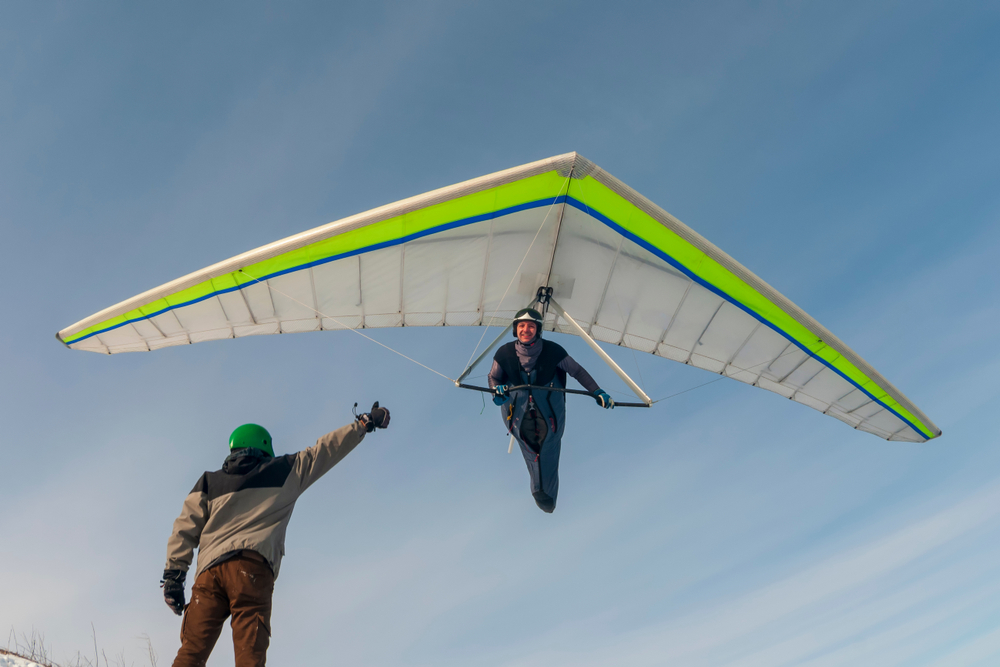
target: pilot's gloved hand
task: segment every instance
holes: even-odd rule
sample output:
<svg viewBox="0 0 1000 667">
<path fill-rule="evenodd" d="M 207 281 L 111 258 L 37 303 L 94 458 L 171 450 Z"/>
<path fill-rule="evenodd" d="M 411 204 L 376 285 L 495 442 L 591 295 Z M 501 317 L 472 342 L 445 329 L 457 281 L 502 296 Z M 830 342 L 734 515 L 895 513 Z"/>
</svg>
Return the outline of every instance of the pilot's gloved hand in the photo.
<svg viewBox="0 0 1000 667">
<path fill-rule="evenodd" d="M 494 393 L 493 400 L 494 404 L 498 406 L 502 405 L 508 401 L 510 397 L 508 393 L 510 385 L 501 384 L 494 387 L 493 392 Z"/>
<path fill-rule="evenodd" d="M 600 389 L 595 390 L 593 394 L 598 405 L 606 409 L 613 409 L 615 404 L 614 401 L 607 392 L 599 388 Z"/>
<path fill-rule="evenodd" d="M 186 573 L 180 570 L 165 570 L 161 581 L 165 602 L 176 615 L 182 615 L 184 610 L 185 604 L 184 588 Z"/>
</svg>

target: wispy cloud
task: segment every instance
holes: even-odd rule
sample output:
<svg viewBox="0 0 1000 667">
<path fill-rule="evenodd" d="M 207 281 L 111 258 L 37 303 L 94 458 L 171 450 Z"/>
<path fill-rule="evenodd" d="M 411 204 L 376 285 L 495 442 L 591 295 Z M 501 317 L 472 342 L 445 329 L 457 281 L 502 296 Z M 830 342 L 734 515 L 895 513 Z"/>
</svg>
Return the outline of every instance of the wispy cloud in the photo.
<svg viewBox="0 0 1000 667">
<path fill-rule="evenodd" d="M 735 667 L 790 665 L 822 666 L 844 664 L 900 664 L 915 636 L 928 631 L 968 606 L 996 594 L 1000 584 L 970 586 L 968 579 L 996 574 L 986 554 L 982 554 L 969 573 L 969 562 L 942 572 L 925 565 L 900 581 L 895 575 L 917 562 L 989 525 L 993 530 L 1000 510 L 1000 484 L 994 484 L 932 515 L 909 524 L 884 537 L 837 553 L 806 569 L 746 593 L 717 600 L 692 612 L 613 637 L 605 636 L 598 640 L 575 635 L 574 628 L 564 627 L 542 639 L 528 657 L 504 663 L 523 667 L 546 664 L 587 665 L 728 665 Z M 951 591 L 965 587 L 961 598 L 947 601 Z M 545 645 L 561 647 L 557 650 L 543 650 Z M 581 645 L 579 652 L 567 647 Z"/>
</svg>

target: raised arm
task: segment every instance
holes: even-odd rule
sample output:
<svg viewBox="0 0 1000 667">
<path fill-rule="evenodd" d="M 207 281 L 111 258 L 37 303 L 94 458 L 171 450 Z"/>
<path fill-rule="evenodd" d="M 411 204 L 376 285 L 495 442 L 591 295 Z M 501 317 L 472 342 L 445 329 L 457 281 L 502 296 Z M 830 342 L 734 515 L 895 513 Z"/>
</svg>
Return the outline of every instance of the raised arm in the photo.
<svg viewBox="0 0 1000 667">
<path fill-rule="evenodd" d="M 298 478 L 300 482 L 299 493 L 303 491 L 330 470 L 357 446 L 365 436 L 366 426 L 360 419 L 318 438 L 316 445 L 296 453 L 293 465 L 293 472 Z"/>
<path fill-rule="evenodd" d="M 370 412 L 359 415 L 357 420 L 321 437 L 313 447 L 301 451 L 294 455 L 293 473 L 299 481 L 299 493 L 303 492 L 313 483 L 331 469 L 356 447 L 366 434 L 375 430 L 387 428 L 390 420 L 389 411 L 375 402 Z"/>
</svg>

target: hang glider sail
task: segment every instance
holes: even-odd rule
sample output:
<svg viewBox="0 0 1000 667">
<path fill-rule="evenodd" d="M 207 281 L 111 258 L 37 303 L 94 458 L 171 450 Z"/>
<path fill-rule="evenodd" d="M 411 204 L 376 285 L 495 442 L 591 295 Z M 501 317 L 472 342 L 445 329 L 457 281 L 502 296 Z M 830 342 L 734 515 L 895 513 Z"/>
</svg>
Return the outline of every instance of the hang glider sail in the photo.
<svg viewBox="0 0 1000 667">
<path fill-rule="evenodd" d="M 252 335 L 400 326 L 508 326 L 515 313 L 547 286 L 560 307 L 547 311 L 545 329 L 593 338 L 702 368 L 780 394 L 887 440 L 921 442 L 940 436 L 941 431 L 893 385 L 815 320 L 744 267 L 652 202 L 578 154 L 569 153 L 467 181 L 333 222 L 228 259 L 112 306 L 59 332 L 56 337 L 70 348 L 112 354 Z"/>
</svg>

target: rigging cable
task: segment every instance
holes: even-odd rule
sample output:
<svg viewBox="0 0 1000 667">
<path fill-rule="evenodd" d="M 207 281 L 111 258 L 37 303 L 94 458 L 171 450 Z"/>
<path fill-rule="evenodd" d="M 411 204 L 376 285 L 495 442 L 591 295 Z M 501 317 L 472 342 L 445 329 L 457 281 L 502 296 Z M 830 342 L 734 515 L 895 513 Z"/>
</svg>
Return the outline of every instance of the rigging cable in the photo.
<svg viewBox="0 0 1000 667">
<path fill-rule="evenodd" d="M 311 310 L 322 317 L 332 320 L 346 329 L 351 331 L 384 348 L 454 383 L 454 379 L 418 361 L 363 333 L 359 330 L 349 326 L 332 316 L 328 315 L 280 290 L 275 287 L 270 283 L 264 282 L 248 273 L 243 269 L 239 269 L 239 272 L 250 278 L 259 284 L 263 284 L 269 289 L 280 294 L 289 299 Z"/>
<path fill-rule="evenodd" d="M 512 276 L 505 291 L 496 308 L 490 316 L 489 321 L 491 322 L 499 311 L 512 285 L 532 248 L 552 211 L 555 207 L 555 200 L 561 195 L 557 195 L 553 200 L 553 204 L 549 206 L 547 211 L 535 235 L 524 254 L 518 266 Z M 471 363 L 491 324 L 487 324 L 468 361 L 466 367 Z M 564 188 L 568 195 L 568 186 L 569 182 L 572 177 L 572 172 L 570 172 L 563 186 L 559 191 L 560 193 Z"/>
</svg>

